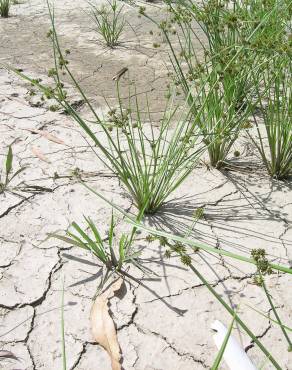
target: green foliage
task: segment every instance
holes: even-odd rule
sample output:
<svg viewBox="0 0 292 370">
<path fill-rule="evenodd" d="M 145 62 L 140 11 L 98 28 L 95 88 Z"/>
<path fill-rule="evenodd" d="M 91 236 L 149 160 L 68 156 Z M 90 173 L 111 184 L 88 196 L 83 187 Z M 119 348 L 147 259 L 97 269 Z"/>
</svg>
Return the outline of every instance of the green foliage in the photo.
<svg viewBox="0 0 292 370">
<path fill-rule="evenodd" d="M 264 279 L 264 276 L 273 272 L 266 257 L 266 253 L 264 249 L 255 249 L 251 251 L 251 256 L 256 261 L 257 271 L 254 277 L 254 282 L 258 285 L 262 287 L 265 293 L 272 310 L 274 314 L 278 324 L 281 328 L 283 334 L 288 344 L 288 351 L 291 352 L 292 350 L 292 343 L 286 331 L 285 327 L 282 323 L 276 308 L 273 302 L 272 296 L 270 294 Z"/>
<path fill-rule="evenodd" d="M 257 269 L 261 276 L 267 274 L 271 274 L 272 272 L 271 265 L 270 267 L 269 262 L 266 256 L 266 252 L 264 249 L 258 248 L 260 249 L 253 249 L 251 252 L 251 256 L 255 262 L 257 267 Z"/>
<path fill-rule="evenodd" d="M 53 44 L 55 59 L 54 73 L 50 73 L 55 85 L 51 87 L 45 86 L 38 80 L 31 79 L 22 73 L 15 70 L 17 74 L 28 81 L 47 95 L 54 98 L 66 111 L 85 131 L 97 149 L 95 153 L 108 169 L 116 174 L 124 186 L 133 197 L 136 207 L 146 213 L 152 213 L 156 212 L 169 195 L 181 184 L 194 168 L 204 149 L 203 145 L 199 142 L 195 122 L 190 117 L 191 113 L 189 109 L 179 112 L 178 107 L 173 106 L 172 100 L 166 105 L 159 126 L 154 125 L 148 108 L 148 117 L 143 117 L 137 99 L 134 104 L 129 102 L 128 106 L 124 107 L 118 95 L 119 106 L 109 111 L 107 118 L 101 119 L 70 70 L 68 61 L 64 62 L 65 58 L 60 47 L 54 24 L 54 15 L 50 9 L 52 28 L 49 34 Z M 67 74 L 92 114 L 93 119 L 91 123 L 69 103 L 62 79 L 63 73 Z M 100 138 L 95 132 L 95 128 L 100 128 L 105 135 L 106 140 Z M 119 95 L 119 81 L 117 81 L 117 90 Z"/>
<path fill-rule="evenodd" d="M 223 248 L 212 247 L 208 245 L 192 240 L 188 236 L 184 237 L 165 232 L 166 231 L 151 228 L 141 223 L 141 218 L 136 218 L 132 216 L 127 213 L 121 208 L 105 198 L 103 195 L 97 192 L 93 189 L 84 183 L 83 184 L 85 187 L 98 197 L 106 202 L 112 207 L 122 214 L 125 218 L 125 220 L 139 230 L 145 231 L 149 234 L 146 238 L 147 242 L 152 242 L 155 240 L 159 240 L 161 246 L 165 247 L 172 247 L 169 241 L 173 241 L 176 248 L 179 247 L 176 251 L 181 250 L 179 251 L 186 252 L 185 246 L 189 246 L 192 250 L 197 251 L 204 251 L 208 253 L 212 253 L 216 255 L 220 255 L 257 266 L 257 261 L 253 258 L 249 258 L 243 255 L 238 254 L 228 251 Z M 271 269 L 276 271 L 280 271 L 285 273 L 292 274 L 292 269 L 288 267 L 281 265 L 275 264 L 269 261 L 268 262 L 267 269 Z M 262 255 L 263 251 L 259 253 Z"/>
<path fill-rule="evenodd" d="M 9 14 L 10 7 L 12 2 L 11 0 L 0 0 L 0 16 L 4 18 L 8 18 Z"/>
<path fill-rule="evenodd" d="M 247 76 L 243 72 L 235 79 L 229 76 L 224 75 L 222 80 L 217 68 L 215 70 L 213 65 L 206 65 L 203 72 L 196 79 L 192 88 L 192 93 L 194 96 L 191 106 L 193 113 L 193 118 L 203 137 L 204 142 L 207 147 L 209 155 L 210 163 L 213 167 L 219 168 L 223 166 L 226 158 L 239 135 L 241 130 L 245 128 L 247 120 L 253 108 L 252 104 L 247 100 L 252 94 L 246 95 L 246 101 L 239 100 L 238 94 L 239 90 L 234 87 L 239 86 L 241 81 L 246 81 Z M 207 79 L 208 83 L 204 83 Z"/>
<path fill-rule="evenodd" d="M 5 171 L 4 176 L 0 171 L 0 194 L 6 192 L 4 191 L 8 191 L 12 192 L 14 189 L 10 187 L 10 184 L 14 178 L 18 176 L 20 173 L 26 169 L 26 167 L 23 167 L 19 169 L 14 173 L 12 173 L 13 167 L 12 169 L 13 161 L 13 153 L 12 148 L 13 147 L 9 146 L 5 162 Z"/>
<path fill-rule="evenodd" d="M 285 55 L 281 55 L 272 59 L 268 69 L 266 71 L 262 89 L 258 88 L 257 93 L 260 104 L 260 117 L 254 116 L 256 131 L 256 135 L 248 131 L 249 136 L 258 150 L 265 166 L 270 176 L 279 179 L 284 179 L 289 177 L 292 173 L 292 87 L 291 83 L 292 75 L 292 65 L 291 58 Z"/>
<path fill-rule="evenodd" d="M 161 246 L 166 249 L 166 257 L 169 258 L 174 254 L 179 257 L 183 265 L 187 266 L 196 276 L 216 299 L 227 311 L 231 315 L 233 319 L 243 330 L 266 356 L 276 369 L 281 370 L 280 366 L 267 348 L 263 345 L 259 339 L 240 317 L 234 309 L 230 306 L 197 269 L 193 264 L 191 256 L 187 253 L 187 246 L 198 249 L 200 251 L 205 251 L 222 255 L 241 261 L 253 264 L 257 266 L 259 272 L 269 273 L 273 269 L 285 272 L 292 274 L 292 270 L 283 266 L 276 265 L 268 262 L 265 251 L 261 249 L 252 250 L 252 259 L 238 255 L 220 248 L 214 248 L 200 244 L 195 241 L 168 233 L 152 229 L 146 226 L 141 223 L 141 217 L 135 218 L 125 212 L 120 208 L 86 185 L 83 185 L 90 190 L 96 195 L 105 201 L 118 211 L 123 214 L 127 222 L 133 225 L 135 230 L 139 229 L 150 233 L 147 238 L 148 241 L 158 240 Z M 231 332 L 231 326 L 214 364 L 215 368 L 219 366 L 224 351 Z M 290 345 L 289 338 L 281 322 L 273 304 L 272 303 L 273 310 L 276 316 L 278 323 L 287 336 Z M 202 217 L 202 212 L 201 210 L 196 213 L 196 217 Z M 268 297 L 270 302 L 270 295 Z"/>
<path fill-rule="evenodd" d="M 103 38 L 105 42 L 108 47 L 113 48 L 119 44 L 119 40 L 125 26 L 125 21 L 124 17 L 122 13 L 124 6 L 119 6 L 116 0 L 111 1 L 107 1 L 107 5 L 98 6 L 91 3 L 90 2 L 91 10 L 90 14 L 92 19 L 95 24 L 95 29 L 98 34 Z"/>
<path fill-rule="evenodd" d="M 169 45 L 172 64 L 177 85 L 181 87 L 189 104 L 193 111 L 194 118 L 208 148 L 211 165 L 218 168 L 222 166 L 241 130 L 246 127 L 248 116 L 252 113 L 256 102 L 254 96 L 264 77 L 264 72 L 273 53 L 284 53 L 291 55 L 291 41 L 287 35 L 288 21 L 291 17 L 291 2 L 271 0 L 263 2 L 261 0 L 235 1 L 208 0 L 198 4 L 188 0 L 180 0 L 174 3 L 166 0 L 170 14 L 167 21 L 157 22 L 149 17 L 144 10 L 143 15 L 151 19 L 161 29 Z M 198 23 L 207 39 L 207 47 L 202 40 L 202 36 L 197 34 L 197 27 Z M 203 53 L 198 53 L 198 43 L 201 46 Z M 174 26 L 178 32 L 173 32 Z"/>
<path fill-rule="evenodd" d="M 290 23 L 292 11 L 291 1 L 262 0 L 238 1 L 230 1 L 212 0 L 203 2 L 203 4 L 190 6 L 189 0 L 178 2 L 189 11 L 190 19 L 198 21 L 207 38 L 209 47 L 205 51 L 211 61 L 212 69 L 218 71 L 221 82 L 221 90 L 228 104 L 236 103 L 234 108 L 245 107 L 250 97 L 255 95 L 256 103 L 260 103 L 260 108 L 263 119 L 270 152 L 269 157 L 266 152 L 264 135 L 255 116 L 258 137 L 253 141 L 257 148 L 270 175 L 277 178 L 284 178 L 290 176 L 292 165 L 292 158 L 291 83 L 291 62 L 292 48 Z M 234 134 L 227 132 L 227 138 L 216 143 L 209 150 L 211 164 L 213 165 L 229 151 L 229 146 L 226 151 L 224 147 L 235 140 L 240 126 L 233 117 L 231 127 Z M 185 21 L 185 25 L 191 27 L 191 24 Z"/>
<path fill-rule="evenodd" d="M 119 241 L 116 241 L 115 234 L 115 229 L 116 225 L 114 220 L 114 216 L 112 214 L 108 237 L 103 240 L 93 221 L 89 217 L 84 217 L 89 231 L 88 233 L 87 229 L 83 229 L 75 222 L 71 223 L 73 231 L 67 231 L 67 236 L 64 236 L 53 233 L 48 235 L 66 243 L 80 248 L 86 250 L 94 255 L 102 264 L 106 269 L 107 274 L 113 272 L 120 272 L 124 264 L 132 262 L 138 257 L 138 253 L 134 253 L 132 250 L 132 246 L 136 230 L 134 227 L 130 234 L 123 233 L 119 239 Z"/>
<path fill-rule="evenodd" d="M 262 278 L 262 285 L 267 298 L 273 312 L 275 316 L 276 320 L 280 327 L 284 337 L 286 340 L 288 344 L 288 352 L 292 352 L 292 343 L 286 330 L 285 326 L 283 325 L 277 310 L 273 302 L 273 299 L 269 292 L 264 280 L 264 279 L 261 274 L 261 272 L 259 272 Z"/>
</svg>

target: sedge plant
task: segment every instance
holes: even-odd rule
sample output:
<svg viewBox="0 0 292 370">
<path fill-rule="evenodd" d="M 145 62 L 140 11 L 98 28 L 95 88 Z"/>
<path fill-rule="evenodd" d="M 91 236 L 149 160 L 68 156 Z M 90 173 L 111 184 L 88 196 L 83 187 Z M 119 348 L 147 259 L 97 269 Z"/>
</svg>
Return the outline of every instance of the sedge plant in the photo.
<svg viewBox="0 0 292 370">
<path fill-rule="evenodd" d="M 49 236 L 71 245 L 85 250 L 92 254 L 101 264 L 105 269 L 104 277 L 101 282 L 101 287 L 113 273 L 122 273 L 122 268 L 128 263 L 135 264 L 138 268 L 140 265 L 138 261 L 139 253 L 133 250 L 133 245 L 136 233 L 136 229 L 134 226 L 130 233 L 123 233 L 117 241 L 115 233 L 116 225 L 117 224 L 112 213 L 108 236 L 103 239 L 95 224 L 89 217 L 84 217 L 86 224 L 86 228 L 83 228 L 74 221 L 71 225 L 71 229 L 67 231 L 65 236 L 54 233 L 49 234 Z M 137 220 L 141 220 L 142 212 L 137 216 Z"/>
<path fill-rule="evenodd" d="M 9 17 L 9 13 L 12 1 L 10 0 L 0 0 L 0 16 L 4 18 L 8 18 Z"/>
<path fill-rule="evenodd" d="M 96 32 L 102 37 L 107 47 L 113 48 L 119 44 L 120 36 L 122 35 L 125 25 L 125 20 L 123 14 L 122 15 L 123 6 L 119 6 L 116 0 L 112 0 L 101 6 L 97 6 L 96 4 L 90 3 L 91 10 L 90 11 L 90 16 L 94 23 Z"/>
<path fill-rule="evenodd" d="M 158 22 L 145 13 L 145 9 L 140 9 L 141 13 L 155 23 L 163 33 L 170 50 L 170 56 L 176 82 L 181 88 L 193 112 L 194 118 L 207 146 L 211 165 L 218 168 L 222 166 L 241 131 L 247 124 L 247 118 L 253 111 L 255 103 L 254 99 L 255 89 L 253 76 L 257 76 L 256 84 L 260 86 L 262 73 L 267 63 L 269 46 L 263 47 L 269 41 L 271 46 L 284 37 L 285 22 L 280 22 L 280 26 L 276 27 L 279 7 L 278 2 L 274 2 L 269 8 L 260 6 L 255 18 L 251 9 L 257 9 L 256 0 L 251 2 L 211 0 L 196 4 L 192 1 L 186 0 L 180 0 L 174 3 L 167 1 L 169 12 L 169 20 Z M 202 41 L 197 33 L 196 24 L 200 26 L 204 33 L 206 42 Z M 281 15 L 288 6 L 285 2 Z"/>
<path fill-rule="evenodd" d="M 266 94 L 258 87 L 257 91 L 258 99 L 260 103 L 260 116 L 254 115 L 255 134 L 252 130 L 246 131 L 257 149 L 270 176 L 279 179 L 284 179 L 289 177 L 292 173 L 292 87 L 291 83 L 292 75 L 292 70 L 291 55 L 281 54 L 271 60 L 263 80 L 263 88 Z M 292 44 L 290 47 L 292 52 Z"/>
<path fill-rule="evenodd" d="M 259 261 L 254 254 L 250 257 L 238 254 L 228 251 L 223 248 L 216 248 L 198 242 L 187 237 L 183 237 L 160 230 L 154 229 L 145 225 L 139 221 L 133 215 L 129 214 L 112 202 L 108 200 L 101 194 L 97 192 L 86 184 L 82 183 L 85 187 L 98 197 L 106 202 L 123 215 L 126 221 L 139 230 L 149 233 L 152 238 L 146 238 L 150 241 L 157 239 L 160 243 L 161 247 L 165 248 L 165 256 L 169 258 L 170 256 L 175 255 L 179 257 L 182 264 L 190 269 L 219 303 L 223 306 L 233 319 L 250 338 L 255 345 L 263 352 L 267 359 L 278 370 L 282 370 L 282 369 L 278 362 L 267 348 L 262 343 L 256 335 L 244 322 L 234 308 L 229 305 L 200 272 L 194 264 L 191 256 L 188 252 L 188 248 L 192 251 L 198 253 L 203 251 L 217 255 L 225 256 L 229 258 L 254 265 L 258 270 Z M 264 263 L 265 267 L 265 271 L 280 271 L 284 273 L 292 274 L 292 269 L 282 265 L 272 263 L 266 258 Z"/>
<path fill-rule="evenodd" d="M 280 48 L 286 36 L 288 22 L 291 17 L 291 3 L 285 0 L 280 2 L 276 0 L 263 1 L 259 0 L 244 1 L 238 0 L 206 0 L 200 3 L 194 3 L 190 0 L 180 0 L 174 4 L 169 2 L 170 22 L 178 28 L 177 36 L 181 60 L 186 63 L 188 69 L 184 77 L 193 77 L 193 68 L 195 73 L 198 61 L 196 43 L 200 43 L 204 56 L 209 58 L 212 68 L 218 72 L 227 101 L 231 97 L 236 103 L 239 109 L 253 84 L 251 71 L 260 60 L 260 56 L 269 55 L 271 50 Z M 199 26 L 205 37 L 206 42 L 200 40 L 195 25 Z M 169 35 L 169 27 L 164 27 L 168 24 L 163 22 L 157 25 Z M 172 53 L 178 54 L 172 46 L 172 40 L 168 35 L 168 40 L 170 44 Z M 178 76 L 183 84 L 187 82 L 182 76 Z M 192 78 L 190 78 L 189 88 L 192 84 Z M 234 92 L 230 96 L 230 90 Z M 176 64 L 175 58 L 173 54 L 173 59 Z"/>
<path fill-rule="evenodd" d="M 55 27 L 53 11 L 49 8 L 52 22 L 52 29 L 49 35 L 52 41 L 55 60 L 55 65 L 50 74 L 54 80 L 54 87 L 48 87 L 16 70 L 14 72 L 41 90 L 45 96 L 54 98 L 71 116 L 81 127 L 92 141 L 92 147 L 98 157 L 110 171 L 117 175 L 119 179 L 133 199 L 136 207 L 148 214 L 155 213 L 170 194 L 181 184 L 194 168 L 206 147 L 200 140 L 196 134 L 196 124 L 191 117 L 190 109 L 179 110 L 174 104 L 172 98 L 166 106 L 159 126 L 152 122 L 151 113 L 148 114 L 148 118 L 144 120 L 137 98 L 134 104 L 129 100 L 129 105 L 125 107 L 122 103 L 120 96 L 118 107 L 109 111 L 109 118 L 104 119 L 99 116 L 69 68 L 68 62 L 62 52 Z M 93 118 L 90 122 L 81 115 L 69 101 L 62 80 L 63 73 L 67 74 L 78 92 L 91 112 Z M 100 138 L 96 131 L 100 129 L 105 136 L 106 140 Z M 119 81 L 117 81 L 117 89 L 119 97 Z"/>
</svg>

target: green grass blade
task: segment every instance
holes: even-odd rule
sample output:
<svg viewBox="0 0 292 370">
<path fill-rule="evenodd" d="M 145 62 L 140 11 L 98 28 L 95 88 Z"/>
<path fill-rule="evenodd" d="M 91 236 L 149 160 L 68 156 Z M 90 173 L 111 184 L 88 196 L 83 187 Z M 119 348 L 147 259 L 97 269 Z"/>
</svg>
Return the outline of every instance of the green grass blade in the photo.
<svg viewBox="0 0 292 370">
<path fill-rule="evenodd" d="M 49 238 L 53 238 L 58 239 L 68 244 L 76 246 L 83 249 L 87 249 L 89 248 L 85 246 L 84 243 L 77 241 L 72 238 L 67 237 L 53 233 L 49 233 L 48 236 Z"/>
<path fill-rule="evenodd" d="M 64 296 L 65 284 L 65 280 L 63 280 L 62 298 L 61 307 L 61 324 L 62 342 L 62 360 L 63 370 L 67 370 L 67 361 L 66 352 L 65 333 L 65 329 L 64 310 Z"/>
<path fill-rule="evenodd" d="M 10 173 L 12 169 L 13 157 L 12 147 L 10 145 L 9 147 L 6 159 L 6 175 L 5 184 L 7 185 L 9 180 L 8 179 Z"/>
<path fill-rule="evenodd" d="M 252 340 L 266 356 L 269 360 L 274 366 L 277 370 L 282 370 L 282 368 L 274 358 L 272 355 L 265 347 L 260 341 L 253 333 L 245 324 L 236 313 L 224 300 L 213 288 L 207 281 L 200 273 L 191 263 L 189 267 L 202 282 L 212 294 L 221 304 L 232 316 L 234 319 L 242 328 L 249 336 Z"/>
<path fill-rule="evenodd" d="M 292 332 L 292 328 L 287 326 L 288 325 L 285 325 L 273 319 L 262 312 L 251 306 L 247 304 L 247 306 L 262 316 L 276 324 L 283 328 L 284 328 L 288 331 Z"/>
<path fill-rule="evenodd" d="M 284 327 L 277 311 L 275 305 L 274 305 L 270 294 L 264 281 L 264 279 L 262 279 L 262 284 L 266 295 L 270 305 L 272 309 L 277 321 L 280 326 L 281 329 L 284 336 L 287 341 L 288 345 L 288 352 L 292 352 L 292 344 L 290 339 Z"/>
<path fill-rule="evenodd" d="M 90 191 L 97 196 L 102 199 L 122 214 L 124 215 L 127 221 L 138 229 L 145 231 L 153 235 L 162 236 L 167 238 L 171 240 L 180 242 L 180 243 L 188 245 L 196 250 L 200 249 L 204 251 L 226 256 L 235 259 L 248 263 L 255 265 L 257 264 L 256 261 L 250 258 L 240 255 L 221 249 L 216 248 L 187 239 L 183 237 L 178 236 L 162 231 L 153 229 L 148 227 L 137 221 L 133 215 L 130 215 L 126 212 L 120 207 L 116 205 L 100 194 L 83 182 L 80 182 Z M 292 274 L 292 269 L 284 266 L 271 263 L 268 264 L 272 269 L 280 271 L 287 273 Z"/>
</svg>

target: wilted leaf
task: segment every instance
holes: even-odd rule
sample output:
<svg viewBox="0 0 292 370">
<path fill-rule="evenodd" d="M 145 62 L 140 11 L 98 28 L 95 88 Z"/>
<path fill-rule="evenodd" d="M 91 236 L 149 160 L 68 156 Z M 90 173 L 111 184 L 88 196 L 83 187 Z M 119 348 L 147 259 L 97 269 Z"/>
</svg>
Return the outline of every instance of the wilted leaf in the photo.
<svg viewBox="0 0 292 370">
<path fill-rule="evenodd" d="M 93 336 L 97 343 L 103 347 L 108 353 L 111 359 L 112 370 L 122 370 L 120 362 L 121 358 L 120 349 L 115 328 L 114 323 L 109 313 L 108 300 L 113 296 L 115 291 L 119 290 L 123 282 L 121 278 L 120 278 L 108 289 L 103 293 L 97 297 L 92 307 L 90 317 Z"/>
<path fill-rule="evenodd" d="M 10 351 L 0 350 L 0 360 L 3 359 L 9 359 L 18 360 L 18 358 Z"/>
<path fill-rule="evenodd" d="M 60 144 L 65 145 L 65 142 L 61 139 L 60 139 L 47 131 L 35 129 L 32 129 L 31 132 L 40 134 L 42 136 L 50 141 Z"/>
<path fill-rule="evenodd" d="M 50 163 L 49 159 L 41 152 L 39 148 L 33 146 L 31 149 L 32 153 L 36 156 L 41 160 L 47 163 Z"/>
</svg>

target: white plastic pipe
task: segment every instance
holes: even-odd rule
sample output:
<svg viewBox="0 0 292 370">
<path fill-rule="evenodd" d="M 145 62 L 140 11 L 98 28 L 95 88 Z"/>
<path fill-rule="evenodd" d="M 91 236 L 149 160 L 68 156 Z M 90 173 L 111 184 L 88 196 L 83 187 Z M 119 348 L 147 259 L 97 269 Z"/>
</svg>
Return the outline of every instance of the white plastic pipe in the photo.
<svg viewBox="0 0 292 370">
<path fill-rule="evenodd" d="M 228 341 L 223 356 L 223 358 L 230 370 L 258 370 L 253 364 L 245 352 L 239 344 L 235 338 L 231 334 Z M 228 330 L 220 321 L 216 320 L 211 327 L 217 333 L 212 336 L 219 351 L 221 347 L 227 334 Z"/>
</svg>

